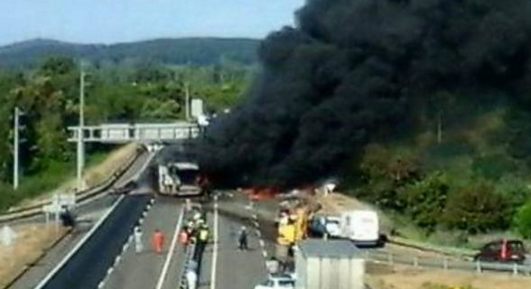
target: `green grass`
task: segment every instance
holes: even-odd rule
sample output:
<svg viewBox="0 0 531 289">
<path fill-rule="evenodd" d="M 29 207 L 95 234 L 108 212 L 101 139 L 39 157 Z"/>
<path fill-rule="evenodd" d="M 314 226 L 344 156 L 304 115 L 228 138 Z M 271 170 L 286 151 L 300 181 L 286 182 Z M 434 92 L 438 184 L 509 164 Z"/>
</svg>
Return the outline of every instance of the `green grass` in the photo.
<svg viewBox="0 0 531 289">
<path fill-rule="evenodd" d="M 0 183 L 0 212 L 3 212 L 29 198 L 33 198 L 58 188 L 62 184 L 76 177 L 76 163 L 74 159 L 69 161 L 61 162 L 58 161 L 50 162 L 46 169 L 37 174 L 26 176 L 22 176 L 20 180 L 20 186 L 18 190 L 14 191 L 11 184 L 4 183 Z M 87 160 L 86 169 L 102 162 L 108 157 L 109 153 L 107 152 L 99 152 L 88 155 Z"/>
</svg>

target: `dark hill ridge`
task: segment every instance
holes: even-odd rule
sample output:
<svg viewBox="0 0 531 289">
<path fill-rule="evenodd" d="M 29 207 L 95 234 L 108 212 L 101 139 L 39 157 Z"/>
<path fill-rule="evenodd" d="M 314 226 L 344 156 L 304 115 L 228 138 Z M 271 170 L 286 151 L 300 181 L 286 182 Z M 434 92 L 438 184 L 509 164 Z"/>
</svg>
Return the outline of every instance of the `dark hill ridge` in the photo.
<svg viewBox="0 0 531 289">
<path fill-rule="evenodd" d="M 31 67 L 37 64 L 44 59 L 51 56 L 65 56 L 83 59 L 96 63 L 109 62 L 117 64 L 126 61 L 149 61 L 173 65 L 186 64 L 206 65 L 219 63 L 221 59 L 226 58 L 246 64 L 253 64 L 256 60 L 256 52 L 259 44 L 259 40 L 240 38 L 179 38 L 177 39 L 159 39 L 127 43 L 122 43 L 109 45 L 99 44 L 78 44 L 46 39 L 38 39 L 26 41 L 0 47 L 0 67 L 6 68 Z"/>
</svg>

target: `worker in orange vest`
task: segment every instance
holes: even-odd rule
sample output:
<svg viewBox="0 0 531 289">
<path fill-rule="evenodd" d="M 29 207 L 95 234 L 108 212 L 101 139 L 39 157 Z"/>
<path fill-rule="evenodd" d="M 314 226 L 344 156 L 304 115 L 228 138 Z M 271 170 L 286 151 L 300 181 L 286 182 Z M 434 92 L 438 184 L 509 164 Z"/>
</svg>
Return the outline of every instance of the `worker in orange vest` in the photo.
<svg viewBox="0 0 531 289">
<path fill-rule="evenodd" d="M 162 232 L 158 229 L 157 228 L 154 232 L 152 241 L 153 249 L 156 253 L 161 254 L 164 244 L 165 238 Z"/>
</svg>

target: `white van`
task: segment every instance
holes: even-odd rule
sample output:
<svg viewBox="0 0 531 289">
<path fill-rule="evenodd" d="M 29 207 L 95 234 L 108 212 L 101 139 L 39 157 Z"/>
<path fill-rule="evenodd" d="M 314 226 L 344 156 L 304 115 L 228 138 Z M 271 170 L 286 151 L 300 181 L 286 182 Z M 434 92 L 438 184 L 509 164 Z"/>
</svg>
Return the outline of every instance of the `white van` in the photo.
<svg viewBox="0 0 531 289">
<path fill-rule="evenodd" d="M 340 228 L 342 237 L 350 239 L 356 244 L 370 246 L 375 246 L 379 244 L 380 235 L 379 228 L 379 220 L 378 215 L 375 211 L 367 210 L 356 210 L 342 213 L 341 216 Z"/>
</svg>

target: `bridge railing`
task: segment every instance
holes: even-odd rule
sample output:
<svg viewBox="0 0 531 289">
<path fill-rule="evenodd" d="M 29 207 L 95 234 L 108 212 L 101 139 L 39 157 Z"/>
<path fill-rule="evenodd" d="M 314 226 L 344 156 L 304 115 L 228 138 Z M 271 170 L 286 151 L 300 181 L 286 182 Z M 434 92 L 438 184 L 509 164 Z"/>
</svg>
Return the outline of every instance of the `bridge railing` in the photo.
<svg viewBox="0 0 531 289">
<path fill-rule="evenodd" d="M 200 128 L 197 124 L 188 122 L 177 122 L 175 123 L 151 124 L 105 124 L 97 126 L 84 126 L 82 130 L 84 142 L 118 143 L 130 142 L 155 142 L 174 141 L 190 139 L 198 137 L 200 133 Z M 70 135 L 69 142 L 77 142 L 80 131 L 79 127 L 69 127 Z"/>
</svg>

